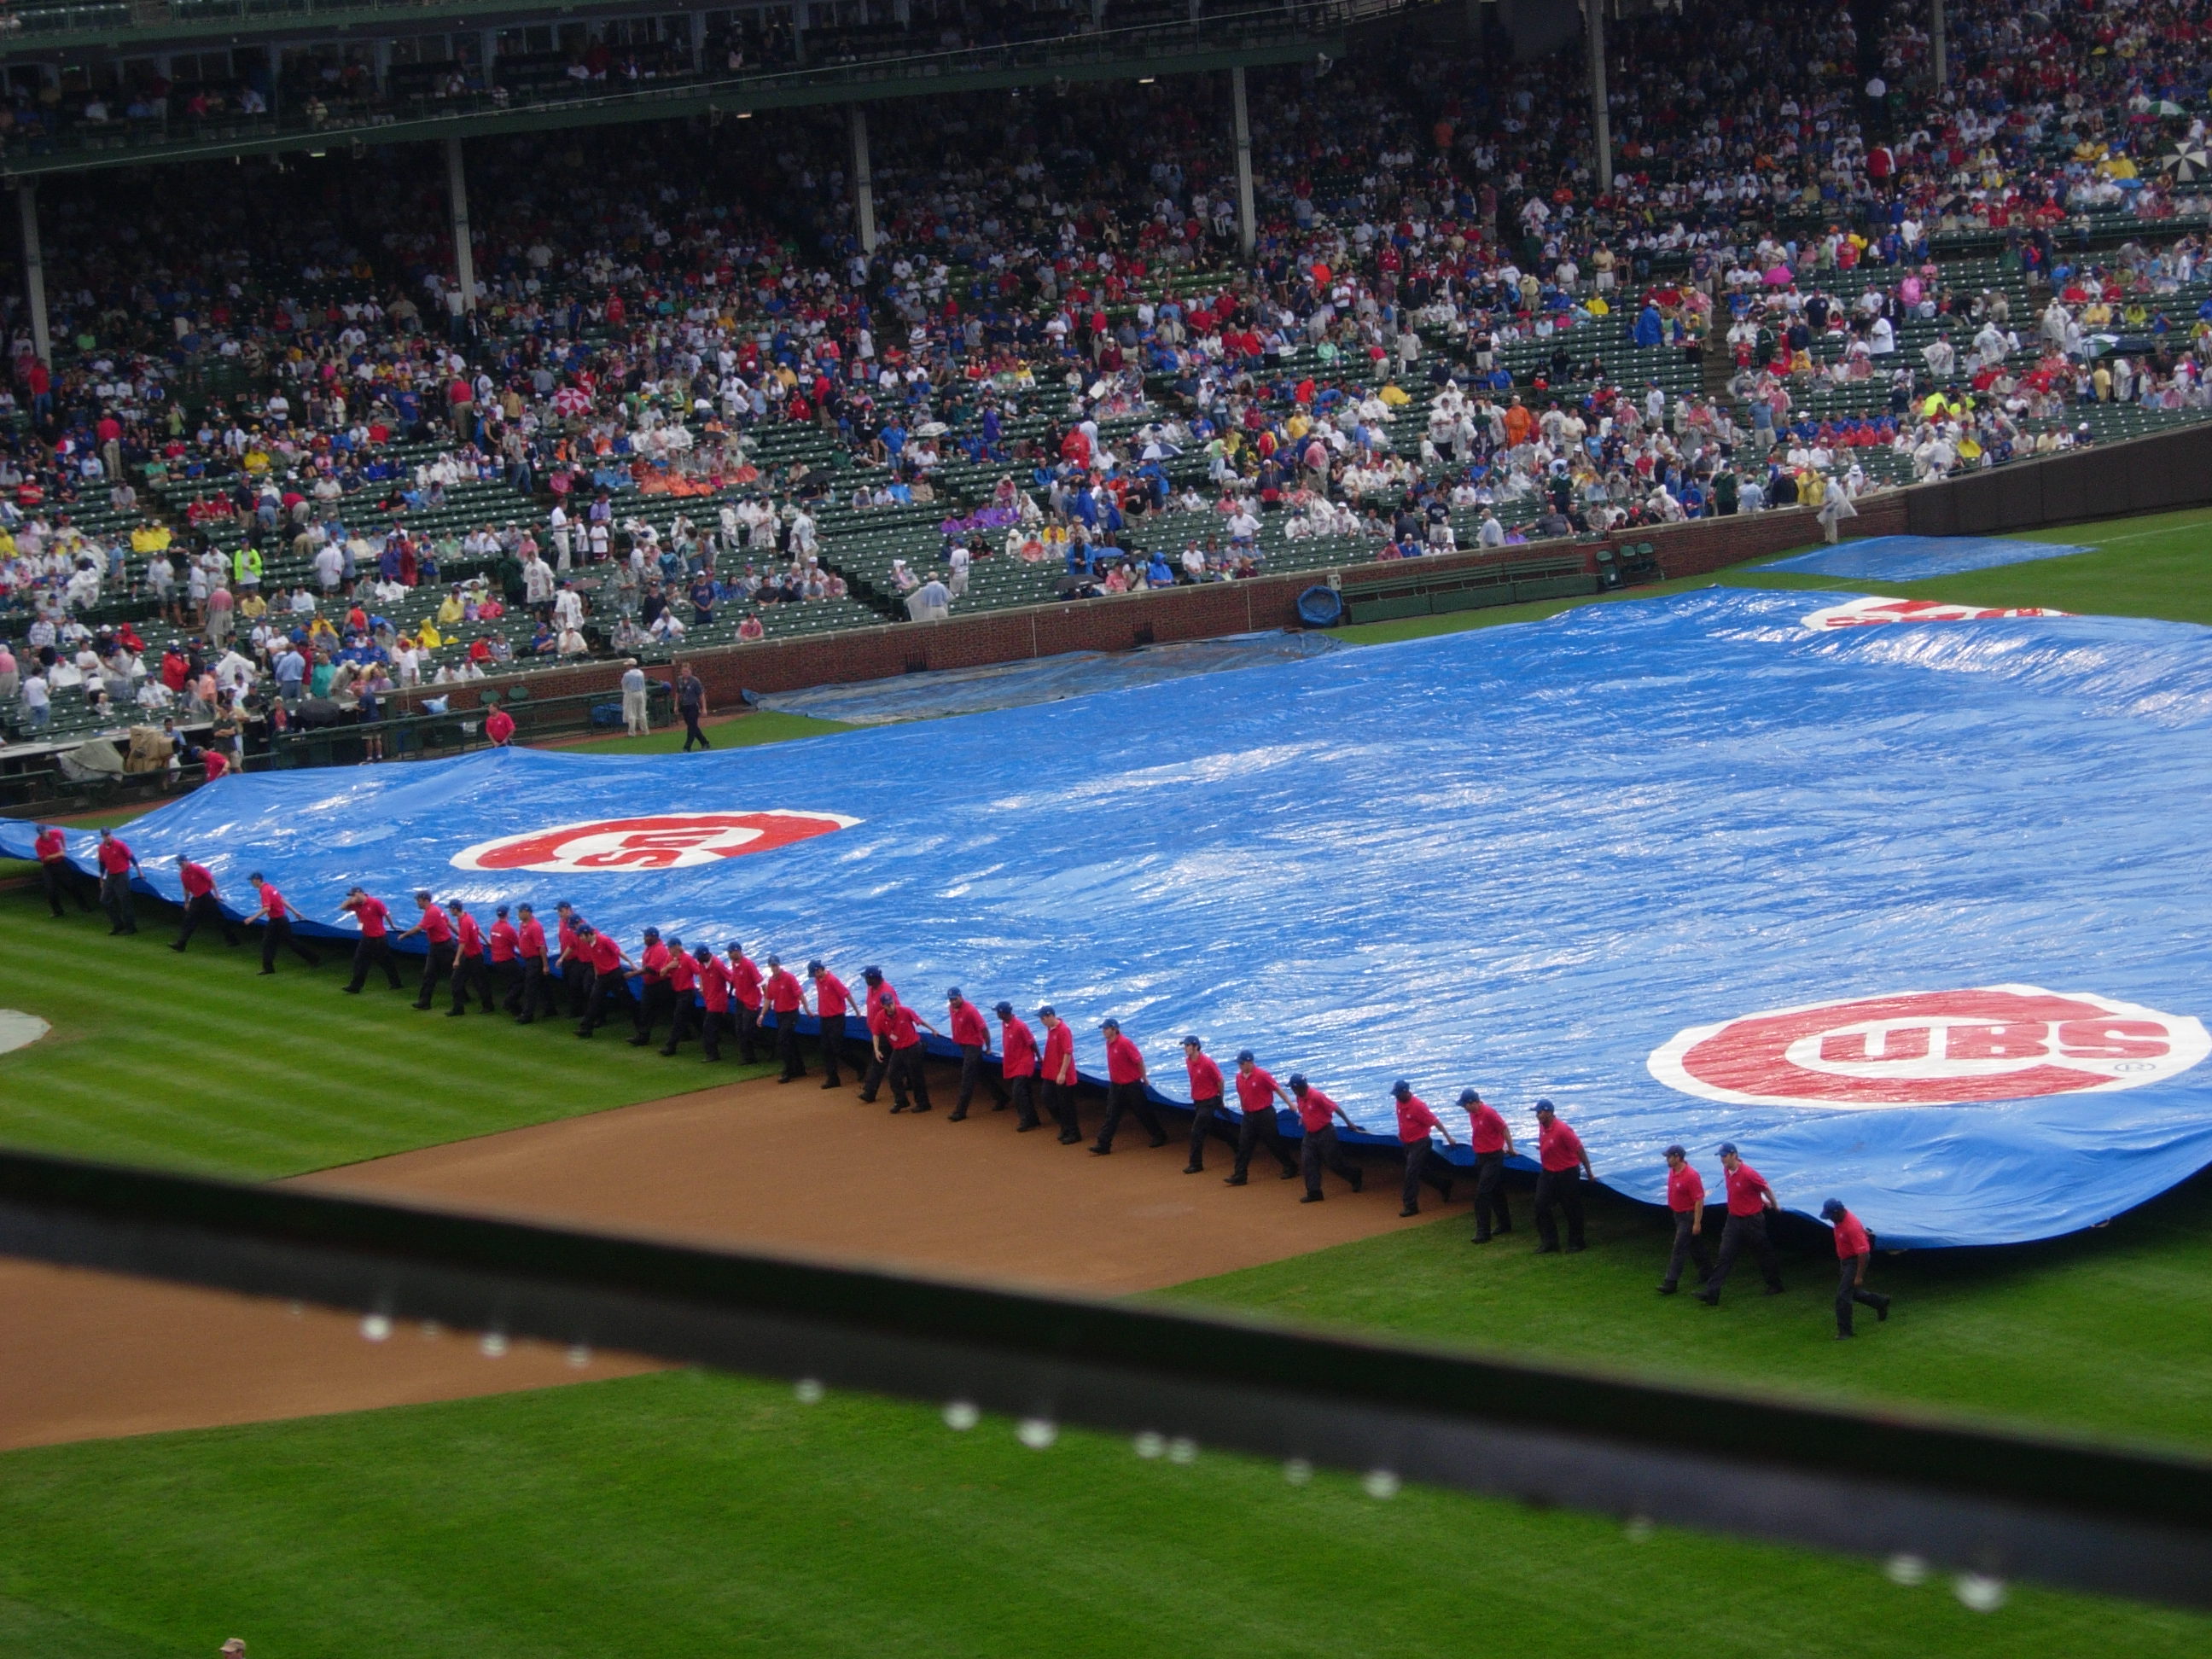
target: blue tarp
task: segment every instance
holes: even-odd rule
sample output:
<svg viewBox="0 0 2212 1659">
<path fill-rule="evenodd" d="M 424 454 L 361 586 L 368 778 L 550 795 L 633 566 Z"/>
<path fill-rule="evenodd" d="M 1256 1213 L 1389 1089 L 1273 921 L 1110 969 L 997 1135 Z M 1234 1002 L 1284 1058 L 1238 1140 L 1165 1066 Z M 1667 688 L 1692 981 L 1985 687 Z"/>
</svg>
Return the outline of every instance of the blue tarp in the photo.
<svg viewBox="0 0 2212 1659">
<path fill-rule="evenodd" d="M 356 880 L 396 903 L 417 884 L 475 903 L 568 899 L 633 946 L 645 924 L 854 969 L 875 961 L 927 1012 L 956 982 L 979 1001 L 1053 1002 L 1076 1024 L 1087 1074 L 1102 1066 L 1097 1021 L 1118 1014 L 1171 1097 L 1186 1094 L 1176 1041 L 1194 1030 L 1223 1058 L 1248 1044 L 1279 1078 L 1301 1068 L 1379 1134 L 1390 1133 L 1389 1082 L 1405 1075 L 1459 1132 L 1458 1089 L 1479 1085 L 1529 1146 L 1535 1097 L 1557 1100 L 1607 1183 L 1656 1201 L 1668 1142 L 1690 1146 L 1717 1189 L 1716 1143 L 1732 1138 L 1796 1212 L 1839 1195 L 1891 1244 L 1922 1246 L 2017 1242 L 2076 1230 L 2137 1205 L 2212 1161 L 2212 1077 L 2201 1019 L 2212 987 L 2212 881 L 2203 840 L 2212 786 L 2212 629 L 2101 617 L 1951 621 L 1820 629 L 1804 619 L 1837 595 L 1717 589 L 1000 713 L 685 758 L 495 750 L 442 763 L 231 776 L 147 817 L 129 832 L 158 892 L 176 896 L 175 854 L 207 857 L 234 900 L 258 866 L 322 920 Z M 588 830 L 591 823 L 702 814 L 736 819 Z M 29 826 L 7 825 L 0 848 L 27 852 Z"/>
<path fill-rule="evenodd" d="M 878 725 L 1030 705 L 1233 669 L 1299 660 L 1339 647 L 1340 641 L 1325 635 L 1275 630 L 1212 639 L 1163 643 L 1119 653 L 1076 652 L 1010 663 L 897 676 L 856 684 L 828 685 L 750 698 L 760 708 L 860 725 Z"/>
<path fill-rule="evenodd" d="M 1768 562 L 1759 568 L 1823 574 L 1849 580 L 1905 582 L 2072 555 L 2089 550 L 2086 546 L 2039 541 L 1972 537 L 1938 537 L 1901 534 L 1847 541 Z"/>
</svg>

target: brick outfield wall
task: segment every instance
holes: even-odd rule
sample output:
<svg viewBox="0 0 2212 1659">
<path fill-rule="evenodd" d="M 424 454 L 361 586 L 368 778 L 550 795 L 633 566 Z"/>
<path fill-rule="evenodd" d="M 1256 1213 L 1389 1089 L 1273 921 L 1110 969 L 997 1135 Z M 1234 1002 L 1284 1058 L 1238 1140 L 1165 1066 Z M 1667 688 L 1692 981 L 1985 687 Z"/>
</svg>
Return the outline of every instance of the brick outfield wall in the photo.
<svg viewBox="0 0 2212 1659">
<path fill-rule="evenodd" d="M 953 617 L 932 624 L 907 623 L 686 653 L 717 708 L 732 708 L 744 692 L 774 693 L 926 671 L 977 666 L 1078 651 L 1124 651 L 1140 645 L 1297 626 L 1297 596 L 1334 574 L 1347 593 L 1375 582 L 1572 556 L 1594 574 L 1598 544 L 1560 541 L 1378 563 Z M 2100 449 L 2010 466 L 1869 497 L 1838 532 L 1851 539 L 1898 533 L 1985 534 L 2212 502 L 2212 422 Z M 1819 541 L 1822 533 L 1812 510 L 1798 507 L 1634 531 L 1607 538 L 1611 547 L 1651 543 L 1664 576 L 1692 577 Z M 539 696 L 613 691 L 620 674 L 617 664 L 602 662 L 514 678 Z M 454 690 L 457 708 L 506 680 Z"/>
</svg>

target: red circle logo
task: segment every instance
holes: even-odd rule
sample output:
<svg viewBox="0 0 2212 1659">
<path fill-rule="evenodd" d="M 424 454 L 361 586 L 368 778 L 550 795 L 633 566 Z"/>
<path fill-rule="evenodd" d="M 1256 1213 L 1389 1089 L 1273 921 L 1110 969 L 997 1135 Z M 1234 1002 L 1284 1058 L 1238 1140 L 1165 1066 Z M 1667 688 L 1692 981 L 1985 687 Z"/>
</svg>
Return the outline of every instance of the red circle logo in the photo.
<svg viewBox="0 0 2212 1659">
<path fill-rule="evenodd" d="M 773 809 L 747 812 L 672 814 L 578 823 L 497 838 L 467 848 L 450 859 L 453 867 L 465 870 L 560 873 L 635 872 L 698 867 L 721 860 L 770 851 L 854 825 L 861 820 L 841 815 Z"/>
<path fill-rule="evenodd" d="M 1928 599 L 1872 596 L 1860 598 L 1808 612 L 1802 619 L 1804 627 L 1820 631 L 1899 623 L 1930 623 L 2067 617 L 2072 613 L 2042 608 L 1987 608 Z"/>
<path fill-rule="evenodd" d="M 2212 1051 L 2212 1040 L 2200 1021 L 2087 994 L 2057 994 L 2031 986 L 2013 985 L 1839 1000 L 1758 1013 L 1682 1031 L 1649 1057 L 1648 1068 L 1656 1079 L 1686 1093 L 1735 1103 L 1854 1109 L 1971 1104 L 2085 1091 L 2112 1091 L 2163 1080 L 2198 1064 Z"/>
</svg>

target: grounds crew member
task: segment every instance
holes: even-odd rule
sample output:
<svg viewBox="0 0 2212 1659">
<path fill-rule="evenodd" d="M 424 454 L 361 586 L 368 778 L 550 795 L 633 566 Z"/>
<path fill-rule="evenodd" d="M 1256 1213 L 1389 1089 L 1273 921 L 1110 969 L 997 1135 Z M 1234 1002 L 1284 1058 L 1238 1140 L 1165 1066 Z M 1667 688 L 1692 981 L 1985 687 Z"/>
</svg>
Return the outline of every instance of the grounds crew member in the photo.
<svg viewBox="0 0 2212 1659">
<path fill-rule="evenodd" d="M 757 1048 L 763 1000 L 763 981 L 757 967 L 744 953 L 741 945 L 733 941 L 725 947 L 732 981 L 735 1028 L 742 1064 L 757 1064 Z"/>
<path fill-rule="evenodd" d="M 492 989 L 498 998 L 500 1006 L 511 1016 L 520 1012 L 523 975 L 518 930 L 510 919 L 510 908 L 504 904 L 495 907 L 495 921 L 487 936 L 488 972 Z"/>
<path fill-rule="evenodd" d="M 873 1103 L 888 1076 L 890 1059 L 889 1049 L 880 1041 L 884 1023 L 879 1006 L 881 997 L 888 993 L 895 1003 L 901 1001 L 895 988 L 887 983 L 880 969 L 872 964 L 862 969 L 864 1023 L 870 1037 L 870 1062 L 862 1077 L 859 1097 L 863 1103 Z M 906 1103 L 902 1081 L 894 1086 L 894 1103 L 902 1110 Z"/>
<path fill-rule="evenodd" d="M 480 927 L 459 897 L 447 902 L 455 937 L 452 1000 L 447 1017 L 465 1016 L 471 991 L 479 998 L 486 1015 L 495 1012 L 483 938 Z"/>
<path fill-rule="evenodd" d="M 1249 1167 L 1255 1148 L 1263 1139 L 1280 1165 L 1280 1179 L 1294 1179 L 1300 1172 L 1299 1162 L 1289 1149 L 1275 1115 L 1276 1099 L 1296 1110 L 1297 1103 L 1269 1073 L 1257 1065 L 1253 1050 L 1246 1049 L 1238 1052 L 1234 1081 L 1243 1116 L 1238 1131 L 1235 1165 L 1224 1183 L 1238 1187 L 1247 1184 Z"/>
<path fill-rule="evenodd" d="M 297 914 L 277 890 L 258 870 L 247 877 L 257 890 L 259 908 L 245 920 L 247 926 L 259 921 L 265 924 L 263 936 L 261 975 L 274 975 L 277 949 L 289 948 L 312 969 L 320 967 L 320 957 L 295 938 L 292 922 Z"/>
<path fill-rule="evenodd" d="M 1719 1148 L 1725 1173 L 1727 1217 L 1716 1265 L 1706 1283 L 1695 1295 L 1708 1305 L 1718 1306 L 1723 1285 L 1741 1251 L 1748 1245 L 1757 1255 L 1769 1295 L 1783 1292 L 1778 1255 L 1766 1232 L 1765 1213 L 1778 1206 L 1771 1188 L 1756 1171 L 1742 1161 L 1735 1145 L 1729 1142 Z"/>
<path fill-rule="evenodd" d="M 1560 1248 L 1553 1207 L 1565 1211 L 1567 1223 L 1566 1253 L 1577 1253 L 1584 1249 L 1584 1212 L 1579 1184 L 1586 1176 L 1594 1180 L 1585 1150 L 1571 1127 L 1559 1120 L 1553 1103 L 1540 1098 L 1535 1108 L 1539 1126 L 1539 1167 L 1534 1212 L 1539 1241 L 1537 1253 L 1558 1253 Z"/>
<path fill-rule="evenodd" d="M 1033 1031 L 1016 1013 L 1011 1001 L 1000 1000 L 994 1010 L 1001 1023 L 1001 1077 L 1018 1114 L 1017 1133 L 1027 1133 L 1041 1127 L 1037 1109 L 1037 1081 L 1041 1059 Z"/>
<path fill-rule="evenodd" d="M 587 1010 L 592 986 L 592 970 L 589 956 L 581 947 L 573 904 L 564 900 L 556 904 L 556 963 L 566 1000 L 566 1011 L 569 1018 L 580 1019 Z"/>
<path fill-rule="evenodd" d="M 709 1062 L 718 1062 L 720 1057 L 720 1035 L 730 1025 L 732 981 L 731 971 L 708 946 L 702 945 L 693 951 L 700 994 L 703 1006 L 701 1031 L 705 1059 Z"/>
<path fill-rule="evenodd" d="M 185 897 L 185 912 L 179 936 L 170 948 L 183 953 L 196 930 L 203 924 L 215 925 L 222 931 L 226 945 L 234 948 L 241 942 L 234 925 L 222 909 L 216 893 L 216 879 L 209 867 L 181 855 L 179 863 L 179 878 Z"/>
<path fill-rule="evenodd" d="M 361 931 L 353 955 L 353 975 L 349 984 L 342 988 L 345 994 L 360 994 L 372 968 L 381 969 L 393 991 L 404 988 L 399 972 L 392 959 L 390 946 L 388 907 L 357 885 L 350 888 L 340 909 L 354 917 Z"/>
<path fill-rule="evenodd" d="M 1002 1079 L 985 1068 L 989 1042 L 989 1028 L 980 1009 L 964 998 L 959 987 L 952 987 L 947 992 L 951 1038 L 961 1051 L 962 1061 L 959 1091 L 949 1121 L 963 1121 L 979 1082 L 988 1087 L 994 1098 L 994 1111 L 1005 1110 L 1009 1100 Z"/>
<path fill-rule="evenodd" d="M 1443 1202 L 1450 1202 L 1454 1183 L 1449 1173 L 1431 1171 L 1427 1167 L 1433 1150 L 1431 1136 L 1441 1133 L 1447 1144 L 1455 1144 L 1453 1136 L 1420 1098 L 1413 1094 L 1408 1081 L 1402 1079 L 1393 1083 L 1391 1092 L 1396 1109 L 1399 1138 L 1404 1150 L 1405 1167 L 1401 1194 L 1401 1218 L 1418 1215 L 1419 1187 L 1425 1179 L 1437 1190 Z"/>
<path fill-rule="evenodd" d="M 1656 1290 L 1664 1296 L 1676 1293 L 1685 1260 L 1694 1262 L 1701 1285 L 1711 1279 L 1712 1267 L 1702 1238 L 1702 1218 L 1705 1203 L 1705 1189 L 1700 1175 L 1687 1160 L 1685 1148 L 1676 1144 L 1667 1148 L 1664 1155 L 1668 1170 L 1667 1202 L 1674 1221 L 1674 1242 L 1666 1272 Z"/>
<path fill-rule="evenodd" d="M 1109 1018 L 1101 1024 L 1105 1040 L 1109 1082 L 1107 1114 L 1097 1139 L 1091 1149 L 1094 1155 L 1109 1155 L 1124 1112 L 1133 1113 L 1149 1134 L 1149 1145 L 1155 1148 L 1166 1145 L 1168 1138 L 1146 1093 L 1146 1066 L 1139 1048 L 1122 1035 L 1117 1020 Z"/>
<path fill-rule="evenodd" d="M 782 968 L 778 956 L 772 953 L 766 958 L 769 972 L 763 988 L 763 996 L 776 1021 L 776 1052 L 782 1068 L 777 1082 L 785 1084 L 807 1076 L 799 1047 L 798 1019 L 804 996 L 798 979 Z"/>
<path fill-rule="evenodd" d="M 671 947 L 663 942 L 658 927 L 646 927 L 640 960 L 641 988 L 635 1015 L 633 1036 L 629 1040 L 630 1046 L 646 1047 L 651 1041 L 652 1032 L 665 1012 L 673 1018 L 673 994 L 666 977 L 672 955 Z"/>
<path fill-rule="evenodd" d="M 577 1030 L 577 1036 L 586 1039 L 611 1018 L 610 1004 L 632 1002 L 626 973 L 635 965 L 611 934 L 579 920 L 574 925 L 579 951 L 590 973 L 591 992 L 585 1015 Z"/>
<path fill-rule="evenodd" d="M 1059 1018 L 1053 1006 L 1042 1006 L 1038 1017 L 1047 1030 L 1042 1065 L 1042 1087 L 1044 1103 L 1060 1127 L 1059 1144 L 1073 1146 L 1082 1139 L 1076 1091 L 1077 1083 L 1072 1027 Z"/>
<path fill-rule="evenodd" d="M 517 956 L 521 971 L 516 1011 L 517 1024 L 532 1024 L 542 1015 L 550 1018 L 554 1012 L 554 992 L 548 970 L 547 944 L 544 931 L 530 903 L 518 905 Z"/>
<path fill-rule="evenodd" d="M 665 1056 L 674 1054 L 684 1037 L 701 1026 L 700 1006 L 696 994 L 699 976 L 696 963 L 679 936 L 671 934 L 665 941 L 670 956 L 662 973 L 672 1004 L 671 1033 L 659 1052 Z"/>
<path fill-rule="evenodd" d="M 847 1020 L 851 999 L 848 987 L 818 959 L 809 961 L 807 973 L 814 989 L 815 1012 L 818 1023 L 821 1054 L 825 1076 L 822 1089 L 832 1090 L 842 1087 L 842 1069 Z"/>
<path fill-rule="evenodd" d="M 1297 1073 L 1288 1080 L 1304 1131 L 1301 1164 L 1307 1189 L 1300 1201 L 1305 1203 L 1322 1201 L 1322 1172 L 1324 1166 L 1346 1181 L 1356 1194 L 1364 1188 L 1364 1171 L 1345 1156 L 1339 1143 L 1335 1123 L 1340 1119 L 1346 1129 L 1357 1127 L 1340 1106 Z"/>
<path fill-rule="evenodd" d="M 1835 1304 L 1838 1340 L 1853 1338 L 1853 1304 L 1861 1304 L 1874 1308 L 1878 1322 L 1886 1322 L 1891 1304 L 1890 1297 L 1865 1290 L 1864 1282 L 1871 1256 L 1872 1242 L 1863 1224 L 1839 1200 L 1832 1197 L 1824 1202 L 1820 1213 L 1832 1226 L 1839 1270 Z"/>
<path fill-rule="evenodd" d="M 100 870 L 100 899 L 111 921 L 111 937 L 137 932 L 130 878 L 139 870 L 138 861 L 128 844 L 107 828 L 99 830 L 96 859 Z"/>
<path fill-rule="evenodd" d="M 1494 1234 L 1508 1234 L 1513 1231 L 1504 1182 L 1504 1159 L 1515 1152 L 1510 1131 L 1501 1115 L 1482 1100 L 1477 1090 L 1463 1089 L 1458 1103 L 1470 1118 L 1470 1148 L 1474 1154 L 1476 1177 L 1474 1243 L 1487 1243 Z"/>
<path fill-rule="evenodd" d="M 420 1011 L 428 1011 L 438 982 L 455 969 L 456 942 L 454 930 L 446 913 L 440 908 L 428 891 L 419 890 L 413 895 L 420 909 L 416 924 L 398 936 L 400 941 L 421 933 L 425 937 L 428 951 L 418 996 L 414 1006 Z"/>
<path fill-rule="evenodd" d="M 64 834 L 58 827 L 48 824 L 39 825 L 34 842 L 34 852 L 40 866 L 45 894 L 54 919 L 62 919 L 65 914 L 62 901 L 64 892 L 74 897 L 80 910 L 89 913 L 91 907 L 66 856 Z"/>
<path fill-rule="evenodd" d="M 915 1114 L 927 1113 L 933 1109 L 922 1064 L 923 1051 L 917 1027 L 942 1035 L 887 991 L 879 997 L 877 1006 L 884 1016 L 884 1031 L 877 1041 L 888 1049 L 888 1073 L 896 1102 L 902 1092 L 911 1097 Z M 903 1103 L 894 1103 L 894 1113 L 907 1109 Z"/>
<path fill-rule="evenodd" d="M 1185 1174 L 1202 1173 L 1204 1145 L 1209 1132 L 1217 1134 L 1233 1148 L 1237 1138 L 1228 1124 L 1224 1105 L 1225 1085 L 1219 1066 L 1203 1052 L 1202 1041 L 1195 1035 L 1187 1035 L 1182 1042 L 1194 1112 Z"/>
</svg>

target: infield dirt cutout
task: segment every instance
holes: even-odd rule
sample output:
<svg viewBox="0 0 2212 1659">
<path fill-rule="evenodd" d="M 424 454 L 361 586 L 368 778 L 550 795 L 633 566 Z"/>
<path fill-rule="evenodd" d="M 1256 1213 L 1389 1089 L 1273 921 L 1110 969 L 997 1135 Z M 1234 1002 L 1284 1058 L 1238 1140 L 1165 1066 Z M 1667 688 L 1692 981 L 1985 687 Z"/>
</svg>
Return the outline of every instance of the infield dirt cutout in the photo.
<svg viewBox="0 0 2212 1659">
<path fill-rule="evenodd" d="M 1108 1158 L 1058 1142 L 1050 1127 L 1024 1135 L 984 1100 L 963 1123 L 947 1121 L 955 1079 L 933 1072 L 937 1110 L 918 1117 L 858 1103 L 855 1088 L 824 1091 L 815 1076 L 784 1086 L 763 1078 L 301 1176 L 301 1185 L 605 1231 L 899 1268 L 943 1277 L 1106 1295 L 1135 1293 L 1421 1224 L 1398 1218 L 1397 1170 L 1375 1158 L 1362 1195 L 1328 1176 L 1327 1203 L 1305 1206 L 1263 1150 L 1244 1188 L 1228 1188 L 1229 1148 L 1210 1140 L 1205 1174 L 1184 1176 L 1188 1119 L 1169 1115 L 1170 1145 L 1152 1150 L 1132 1122 Z M 10 1335 L 0 1361 L 0 1448 L 289 1418 L 492 1394 L 653 1370 L 653 1361 L 519 1341 L 488 1358 L 473 1334 L 398 1322 L 382 1341 L 367 1340 L 357 1316 L 19 1261 L 0 1263 L 0 1322 Z M 1103 1106 L 1086 1099 L 1085 1126 L 1094 1131 Z M 672 1084 L 699 1062 L 669 1061 Z"/>
</svg>

